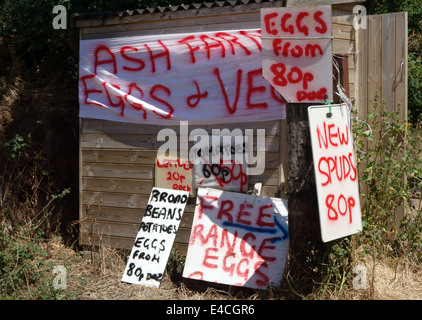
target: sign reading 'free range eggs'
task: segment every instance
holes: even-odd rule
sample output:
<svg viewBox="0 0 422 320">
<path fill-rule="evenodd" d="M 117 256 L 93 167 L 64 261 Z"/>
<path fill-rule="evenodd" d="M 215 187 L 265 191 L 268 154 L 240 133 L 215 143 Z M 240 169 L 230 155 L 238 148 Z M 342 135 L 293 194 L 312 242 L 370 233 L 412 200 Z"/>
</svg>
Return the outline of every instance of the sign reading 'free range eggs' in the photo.
<svg viewBox="0 0 422 320">
<path fill-rule="evenodd" d="M 284 273 L 289 243 L 287 201 L 278 198 L 262 197 L 208 188 L 198 188 L 197 201 L 183 276 L 188 278 L 258 289 L 264 289 L 271 285 L 279 285 Z"/>
<path fill-rule="evenodd" d="M 159 287 L 176 234 L 189 196 L 189 192 L 158 188 L 153 188 L 142 220 L 140 229 L 137 235 L 125 269 L 121 281 L 134 284 L 140 284 L 152 287 Z"/>
</svg>

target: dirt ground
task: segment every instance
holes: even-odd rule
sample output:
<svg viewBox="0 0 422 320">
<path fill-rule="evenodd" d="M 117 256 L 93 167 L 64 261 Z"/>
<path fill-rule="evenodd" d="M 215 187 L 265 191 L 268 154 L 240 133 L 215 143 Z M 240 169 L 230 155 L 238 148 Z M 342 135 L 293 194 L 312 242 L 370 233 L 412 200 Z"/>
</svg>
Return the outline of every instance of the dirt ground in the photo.
<svg viewBox="0 0 422 320">
<path fill-rule="evenodd" d="M 48 254 L 48 260 L 54 265 L 64 265 L 66 269 L 66 289 L 75 300 L 238 300 L 258 300 L 285 299 L 282 297 L 273 295 L 271 290 L 264 291 L 210 284 L 205 282 L 181 278 L 181 269 L 176 272 L 166 271 L 159 289 L 124 283 L 120 281 L 126 265 L 124 257 L 126 253 L 105 247 L 96 252 L 88 251 L 76 251 L 64 245 L 60 237 L 56 237 L 44 244 L 44 248 Z M 349 289 L 333 299 L 363 300 L 422 300 L 422 269 L 403 258 L 397 258 L 393 261 L 378 260 L 374 261 L 371 256 L 365 256 L 362 261 L 367 282 L 364 289 Z M 411 201 L 413 208 L 417 210 L 422 195 L 418 192 Z M 316 298 L 311 294 L 305 297 L 312 300 Z M 332 299 L 329 295 L 324 299 Z"/>
<path fill-rule="evenodd" d="M 263 300 L 274 299 L 270 291 L 239 290 L 224 286 L 220 288 L 206 286 L 204 282 L 188 283 L 193 280 L 170 279 L 168 273 L 164 276 L 159 289 L 123 283 L 119 280 L 126 265 L 118 251 L 105 248 L 98 253 L 86 252 L 77 252 L 64 246 L 59 237 L 47 243 L 45 248 L 48 252 L 50 262 L 65 265 L 67 272 L 66 290 L 72 292 L 72 299 L 79 300 L 233 300 L 239 299 L 246 300 Z M 365 266 L 367 281 L 366 290 L 357 290 L 351 289 L 338 298 L 342 299 L 411 300 L 422 300 L 422 272 L 403 260 L 393 262 L 373 261 L 370 257 L 366 257 L 363 262 Z M 308 299 L 314 299 L 310 295 Z"/>
<path fill-rule="evenodd" d="M 77 252 L 64 246 L 58 238 L 45 244 L 45 248 L 49 255 L 49 262 L 55 262 L 52 264 L 64 265 L 67 271 L 66 278 L 66 289 L 72 293 L 73 299 L 80 300 L 217 300 L 240 299 L 259 299 L 259 293 L 249 292 L 248 297 L 243 294 L 236 297 L 228 290 L 214 288 L 203 286 L 197 286 L 193 283 L 190 284 L 188 279 L 187 284 L 180 281 L 182 279 L 171 280 L 167 271 L 164 276 L 159 289 L 129 284 L 121 282 L 121 278 L 125 267 L 125 263 L 120 252 L 113 249 L 105 248 L 97 252 Z M 188 288 L 189 285 L 196 288 L 192 289 Z"/>
</svg>

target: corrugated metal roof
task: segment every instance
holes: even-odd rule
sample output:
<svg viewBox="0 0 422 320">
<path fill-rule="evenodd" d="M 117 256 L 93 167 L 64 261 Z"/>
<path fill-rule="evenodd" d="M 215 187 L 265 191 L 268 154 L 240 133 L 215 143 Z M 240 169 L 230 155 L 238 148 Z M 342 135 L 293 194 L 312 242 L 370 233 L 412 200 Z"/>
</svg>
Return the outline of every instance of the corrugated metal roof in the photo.
<svg viewBox="0 0 422 320">
<path fill-rule="evenodd" d="M 73 19 L 77 20 L 96 19 L 102 19 L 120 16 L 121 17 L 157 13 L 172 12 L 176 11 L 196 9 L 205 8 L 220 7 L 231 6 L 243 5 L 253 3 L 259 4 L 260 3 L 265 3 L 272 2 L 280 0 L 227 0 L 223 1 L 205 2 L 198 3 L 194 3 L 185 5 L 183 4 L 179 5 L 162 7 L 150 8 L 143 8 L 132 10 L 121 11 L 115 12 L 106 12 L 84 13 L 77 14 L 73 15 Z"/>
</svg>

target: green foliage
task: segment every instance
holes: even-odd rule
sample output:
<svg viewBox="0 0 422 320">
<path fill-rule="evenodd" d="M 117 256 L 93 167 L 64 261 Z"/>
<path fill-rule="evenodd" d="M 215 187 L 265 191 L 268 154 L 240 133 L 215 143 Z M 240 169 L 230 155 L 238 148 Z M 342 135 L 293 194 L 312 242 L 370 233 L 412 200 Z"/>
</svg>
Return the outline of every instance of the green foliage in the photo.
<svg viewBox="0 0 422 320">
<path fill-rule="evenodd" d="M 320 289 L 316 296 L 319 298 L 324 298 L 328 296 L 338 298 L 348 286 L 351 280 L 352 276 L 351 272 L 353 264 L 353 247 L 351 238 L 345 238 L 337 240 L 325 244 L 325 250 L 322 262 L 321 273 L 322 282 L 320 285 Z"/>
<path fill-rule="evenodd" d="M 3 144 L 4 159 L 0 184 L 0 299 L 66 299 L 70 297 L 68 293 L 53 289 L 52 283 L 53 279 L 52 265 L 46 261 L 47 254 L 42 247 L 45 235 L 43 231 L 57 201 L 70 193 L 69 187 L 58 194 L 51 194 L 53 187 L 49 180 L 49 172 L 45 170 L 40 170 L 38 159 L 33 159 L 27 143 L 27 138 L 17 135 Z M 45 185 L 41 182 L 46 179 Z M 52 199 L 48 199 L 49 194 Z"/>
<path fill-rule="evenodd" d="M 410 210 L 407 217 L 398 217 L 397 209 L 402 206 L 409 206 L 409 200 L 415 193 L 415 188 L 422 188 L 422 145 L 421 124 L 414 126 L 401 122 L 398 112 L 390 112 L 385 109 L 385 103 L 380 103 L 376 97 L 374 101 L 374 109 L 381 109 L 381 114 L 372 113 L 369 118 L 369 124 L 373 130 L 373 135 L 367 137 L 367 125 L 361 122 L 355 125 L 356 143 L 362 151 L 367 143 L 367 152 L 358 154 L 358 161 L 362 170 L 360 178 L 362 186 L 366 185 L 367 190 L 365 194 L 360 194 L 364 198 L 363 217 L 363 231 L 359 238 L 359 242 L 363 245 L 366 252 L 377 256 L 388 253 L 395 255 L 405 255 L 417 260 L 421 259 L 422 242 L 421 233 L 422 224 L 420 208 L 416 210 Z"/>
<path fill-rule="evenodd" d="M 422 59 L 415 54 L 410 52 L 408 62 L 408 98 L 409 120 L 412 123 L 416 123 L 419 117 L 422 117 Z"/>
<path fill-rule="evenodd" d="M 420 23 L 420 16 L 422 13 L 422 7 L 419 0 L 366 0 L 363 4 L 367 9 L 367 14 L 380 14 L 394 12 L 409 12 L 409 23 L 408 21 L 409 30 L 418 32 L 422 31 Z"/>
<path fill-rule="evenodd" d="M 61 193 L 57 194 L 52 194 L 51 197 L 53 200 L 62 198 L 70 193 L 70 188 L 68 188 L 64 189 Z"/>
<path fill-rule="evenodd" d="M 52 18 L 52 11 L 55 1 L 20 1 L 2 0 L 0 6 L 0 35 L 8 46 L 13 57 L 18 60 L 23 62 L 24 68 L 34 71 L 38 74 L 50 64 L 49 70 L 55 66 L 61 66 L 65 60 L 64 41 L 62 34 L 54 31 L 51 24 Z"/>
<path fill-rule="evenodd" d="M 78 29 L 71 27 L 71 17 L 76 14 L 94 12 L 114 12 L 132 10 L 143 7 L 151 7 L 175 5 L 194 2 L 191 0 L 186 1 L 178 0 L 91 0 L 35 0 L 31 1 L 25 0 L 0 0 L 0 36 L 8 46 L 14 58 L 24 62 L 24 67 L 36 76 L 54 74 L 64 74 L 75 78 L 77 74 L 77 46 L 79 35 Z M 52 9 L 57 5 L 63 5 L 67 10 L 67 29 L 54 30 L 52 23 L 55 16 Z"/>
<path fill-rule="evenodd" d="M 18 135 L 16 135 L 16 136 L 5 143 L 4 144 L 5 149 L 7 150 L 8 154 L 12 159 L 21 154 L 21 149 L 22 149 L 28 145 L 24 142 L 24 138 L 22 136 Z"/>
<path fill-rule="evenodd" d="M 416 125 L 412 127 L 399 122 L 398 114 L 387 112 L 382 105 L 382 114 L 373 113 L 369 117 L 369 124 L 374 130 L 374 135 L 370 135 L 367 127 L 359 122 L 354 125 L 357 146 L 367 153 L 358 153 L 358 161 L 362 168 L 361 183 L 367 186 L 363 216 L 364 229 L 362 233 L 351 237 L 334 241 L 305 252 L 312 252 L 313 256 L 303 258 L 311 259 L 312 267 L 308 280 L 318 274 L 319 297 L 339 297 L 350 284 L 352 267 L 355 262 L 353 250 L 358 246 L 363 247 L 365 253 L 377 256 L 384 254 L 404 255 L 417 261 L 421 260 L 422 207 L 414 208 L 413 213 L 398 222 L 394 211 L 401 205 L 407 205 L 411 194 L 422 190 L 421 125 L 416 121 L 422 110 L 422 61 L 421 57 L 422 41 L 420 36 L 422 7 L 419 0 L 394 1 L 386 0 L 370 0 L 363 3 L 368 9 L 368 14 L 402 11 L 409 12 L 409 86 L 409 100 L 410 120 Z M 40 226 L 51 212 L 54 203 L 70 193 L 70 188 L 57 187 L 53 170 L 45 164 L 48 158 L 43 151 L 38 153 L 33 149 L 37 142 L 36 137 L 49 136 L 52 141 L 57 134 L 46 135 L 47 129 L 53 132 L 72 131 L 60 121 L 63 111 L 56 110 L 54 102 L 45 98 L 57 91 L 54 87 L 44 95 L 36 90 L 34 96 L 41 95 L 43 99 L 27 101 L 20 95 L 24 105 L 31 106 L 20 111 L 26 121 L 31 118 L 37 126 L 26 125 L 31 128 L 25 135 L 17 129 L 3 141 L 6 162 L 0 188 L 0 299 L 58 299 L 69 298 L 66 294 L 52 288 L 52 272 L 41 244 L 44 238 Z M 88 12 L 104 12 L 128 10 L 144 7 L 154 7 L 193 2 L 178 0 L 32 0 L 0 0 L 0 38 L 9 49 L 11 60 L 0 73 L 10 70 L 12 66 L 21 65 L 21 74 L 11 74 L 16 77 L 24 75 L 26 81 L 38 84 L 45 89 L 53 77 L 60 77 L 71 82 L 71 86 L 77 89 L 78 69 L 78 30 L 71 27 L 70 19 L 73 14 Z M 54 5 L 63 5 L 67 8 L 68 30 L 55 30 L 52 26 Z M 185 260 L 175 251 L 171 252 L 167 271 L 175 276 L 179 276 Z M 19 108 L 11 108 L 17 121 Z M 404 174 L 408 176 L 409 184 L 403 181 Z M 27 111 L 39 110 L 28 117 Z M 306 262 L 299 261 L 298 268 L 302 267 Z M 17 204 L 11 203 L 12 196 Z M 21 158 L 32 159 L 24 162 Z M 63 165 L 61 169 L 71 167 Z"/>
<path fill-rule="evenodd" d="M 421 201 L 422 187 L 422 121 L 414 126 L 402 122 L 397 112 L 387 112 L 384 103 L 379 103 L 377 96 L 373 102 L 373 109 L 381 111 L 368 114 L 368 124 L 361 121 L 355 121 L 353 128 L 356 146 L 362 151 L 357 152 L 357 161 L 359 165 L 361 194 L 364 204 L 362 213 L 363 223 L 363 231 L 350 237 L 336 240 L 325 244 L 320 265 L 321 269 L 321 278 L 316 296 L 321 299 L 332 298 L 338 298 L 350 288 L 354 277 L 353 267 L 359 264 L 359 258 L 369 254 L 373 260 L 384 258 L 401 258 L 417 263 L 422 262 L 422 200 L 417 207 L 411 207 L 409 201 L 413 197 L 418 197 Z M 408 206 L 409 214 L 401 218 L 397 216 L 397 209 L 401 206 Z M 368 125 L 372 130 L 368 130 Z"/>
<path fill-rule="evenodd" d="M 185 256 L 179 253 L 180 252 L 176 249 L 172 249 L 170 253 L 169 258 L 167 264 L 166 271 L 170 278 L 174 281 L 180 281 L 182 278 L 182 273 L 185 263 Z"/>
<path fill-rule="evenodd" d="M 138 0 L 97 0 L 93 1 L 83 0 L 0 0 L 0 36 L 7 45 L 14 60 L 23 64 L 24 72 L 31 75 L 35 79 L 54 76 L 66 76 L 67 80 L 77 79 L 78 63 L 77 59 L 79 35 L 77 28 L 71 28 L 71 18 L 73 14 L 84 12 L 103 12 L 136 9 L 139 5 Z M 54 18 L 53 9 L 55 5 L 64 5 L 67 10 L 67 29 L 54 30 L 52 23 Z"/>
<path fill-rule="evenodd" d="M 13 230 L 3 216 L 0 222 L 0 300 L 23 299 L 39 300 L 68 299 L 72 297 L 69 293 L 54 289 L 52 285 L 53 278 L 52 265 L 46 261 L 47 253 L 42 249 L 41 244 L 43 240 L 43 234 L 33 225 L 19 226 Z"/>
</svg>

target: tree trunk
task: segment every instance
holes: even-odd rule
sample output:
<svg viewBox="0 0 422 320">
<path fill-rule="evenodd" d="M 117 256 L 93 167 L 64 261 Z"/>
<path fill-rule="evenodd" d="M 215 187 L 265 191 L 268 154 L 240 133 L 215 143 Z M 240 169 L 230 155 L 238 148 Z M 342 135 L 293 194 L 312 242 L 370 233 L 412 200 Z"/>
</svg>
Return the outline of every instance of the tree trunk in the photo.
<svg viewBox="0 0 422 320">
<path fill-rule="evenodd" d="M 306 292 L 305 287 L 309 286 L 309 291 L 312 291 L 312 287 L 319 274 L 317 268 L 322 247 L 315 180 L 307 109 L 310 104 L 290 104 L 288 103 L 286 107 L 287 129 L 287 177 L 288 199 L 289 243 L 289 254 L 288 271 L 295 284 L 301 285 L 301 292 Z"/>
</svg>

